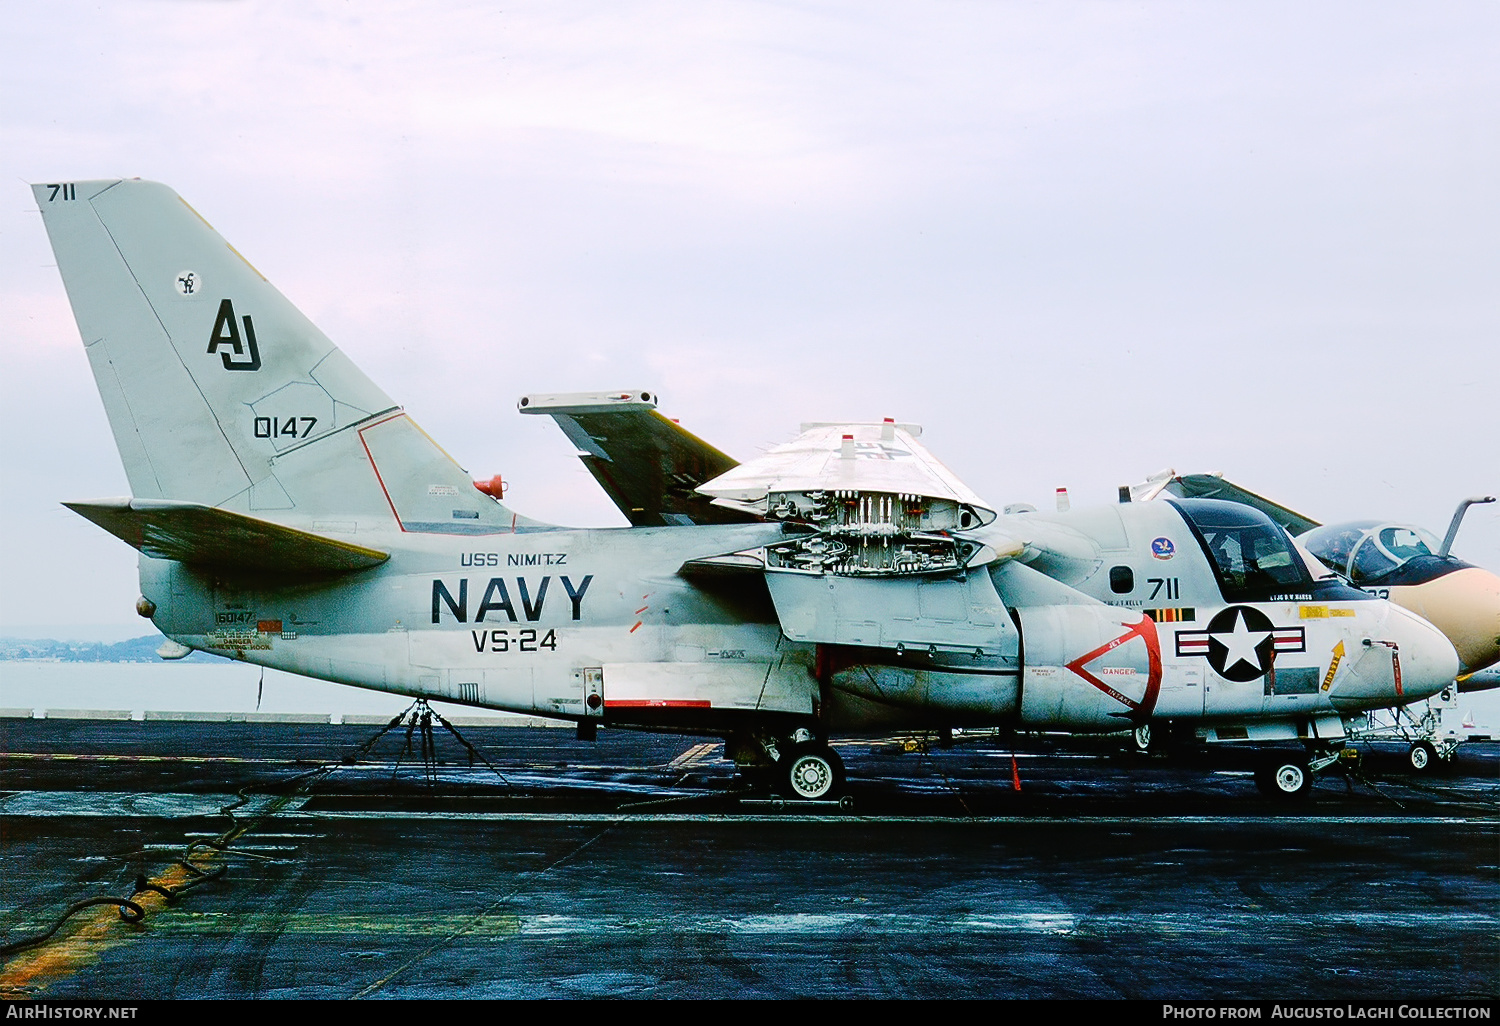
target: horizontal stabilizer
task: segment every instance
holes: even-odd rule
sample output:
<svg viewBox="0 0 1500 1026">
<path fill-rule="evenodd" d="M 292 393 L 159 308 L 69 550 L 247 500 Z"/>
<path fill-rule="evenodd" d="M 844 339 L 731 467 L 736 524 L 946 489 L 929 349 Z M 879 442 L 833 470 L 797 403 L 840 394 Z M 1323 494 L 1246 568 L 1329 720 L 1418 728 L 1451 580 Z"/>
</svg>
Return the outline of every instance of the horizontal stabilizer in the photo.
<svg viewBox="0 0 1500 1026">
<path fill-rule="evenodd" d="M 759 517 L 717 506 L 693 490 L 699 485 L 737 466 L 736 461 L 656 411 L 656 396 L 640 390 L 609 393 L 536 394 L 523 397 L 518 404 L 521 413 L 550 415 L 580 452 L 579 458 L 631 524 L 638 527 L 754 522 Z"/>
<path fill-rule="evenodd" d="M 239 574 L 283 578 L 311 578 L 333 576 L 369 569 L 385 562 L 390 554 L 197 503 L 142 499 L 114 499 L 63 504 L 150 557 Z"/>
</svg>

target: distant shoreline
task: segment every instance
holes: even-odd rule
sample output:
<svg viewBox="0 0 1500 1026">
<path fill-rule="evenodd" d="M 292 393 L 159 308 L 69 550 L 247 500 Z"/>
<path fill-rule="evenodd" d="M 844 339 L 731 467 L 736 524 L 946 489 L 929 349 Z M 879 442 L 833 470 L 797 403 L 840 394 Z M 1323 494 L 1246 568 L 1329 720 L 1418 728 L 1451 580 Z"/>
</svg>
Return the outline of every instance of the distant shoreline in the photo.
<svg viewBox="0 0 1500 1026">
<path fill-rule="evenodd" d="M 0 637 L 0 662 L 97 663 L 158 663 L 162 661 L 156 651 L 166 639 L 164 635 L 158 633 L 114 643 Z M 183 661 L 194 662 L 224 662 L 224 657 L 195 651 Z"/>
</svg>

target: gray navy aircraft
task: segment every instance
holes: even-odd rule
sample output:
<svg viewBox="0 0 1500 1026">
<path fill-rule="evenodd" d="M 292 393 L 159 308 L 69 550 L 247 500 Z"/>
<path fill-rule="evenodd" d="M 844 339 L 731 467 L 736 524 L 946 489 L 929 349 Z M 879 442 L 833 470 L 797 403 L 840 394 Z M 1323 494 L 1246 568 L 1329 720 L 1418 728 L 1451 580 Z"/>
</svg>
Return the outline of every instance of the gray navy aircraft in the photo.
<svg viewBox="0 0 1500 1026">
<path fill-rule="evenodd" d="M 1343 744 L 1346 718 L 1427 698 L 1454 681 L 1460 662 L 1451 642 L 1423 618 L 1332 576 L 1259 509 L 1197 497 L 1054 512 L 996 512 L 927 451 L 914 424 L 821 424 L 741 465 L 660 417 L 648 392 L 522 398 L 522 412 L 552 413 L 636 527 L 582 530 L 537 523 L 500 502 L 498 482 L 477 484 L 381 390 L 170 188 L 141 180 L 96 180 L 33 186 L 133 494 L 66 505 L 140 550 L 141 611 L 170 639 L 164 657 L 200 650 L 357 687 L 574 721 L 585 738 L 600 726 L 723 736 L 729 757 L 800 800 L 837 797 L 844 772 L 829 737 L 869 731 L 988 727 L 1092 733 L 1177 724 L 1221 740 L 1304 741 L 1306 756 L 1278 751 L 1257 778 L 1271 794 L 1300 795 Z M 628 444 L 611 450 L 589 424 L 602 416 Z"/>
</svg>

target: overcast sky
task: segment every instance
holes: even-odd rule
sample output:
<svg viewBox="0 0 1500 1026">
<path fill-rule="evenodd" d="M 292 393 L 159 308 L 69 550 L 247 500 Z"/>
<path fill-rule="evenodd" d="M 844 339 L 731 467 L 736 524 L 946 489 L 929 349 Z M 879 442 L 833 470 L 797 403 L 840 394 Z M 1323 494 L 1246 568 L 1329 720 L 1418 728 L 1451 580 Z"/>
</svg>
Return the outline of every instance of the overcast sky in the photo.
<svg viewBox="0 0 1500 1026">
<path fill-rule="evenodd" d="M 660 392 L 664 412 L 740 459 L 790 436 L 802 420 L 895 418 L 925 424 L 927 446 L 991 502 L 1047 504 L 1066 485 L 1077 508 L 1164 467 L 1217 471 L 1322 521 L 1387 516 L 1442 531 L 1460 497 L 1500 489 L 1500 4 L 1462 3 L 541 3 L 118 2 L 48 2 L 9 4 L 0 63 L 0 634 L 62 623 L 134 625 L 135 552 L 59 506 L 60 500 L 126 494 L 126 484 L 27 182 L 137 175 L 171 184 L 477 477 L 506 476 L 515 508 L 554 523 L 623 524 L 551 423 L 514 412 L 521 393 L 637 387 Z M 1500 510 L 1471 511 L 1456 552 L 1500 570 Z"/>
</svg>

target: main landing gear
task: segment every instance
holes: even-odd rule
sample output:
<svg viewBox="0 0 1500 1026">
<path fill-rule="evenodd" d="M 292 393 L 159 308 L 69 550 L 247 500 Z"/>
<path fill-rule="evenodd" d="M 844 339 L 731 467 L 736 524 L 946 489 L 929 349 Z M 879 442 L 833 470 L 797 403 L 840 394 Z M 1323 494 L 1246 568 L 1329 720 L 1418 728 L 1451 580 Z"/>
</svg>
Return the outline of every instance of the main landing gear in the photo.
<svg viewBox="0 0 1500 1026">
<path fill-rule="evenodd" d="M 844 782 L 844 767 L 838 754 L 827 744 L 814 740 L 793 744 L 777 764 L 777 775 L 779 787 L 787 797 L 802 800 L 833 800 L 841 794 Z"/>
<path fill-rule="evenodd" d="M 736 762 L 743 778 L 754 787 L 766 788 L 785 798 L 802 801 L 836 801 L 844 795 L 845 771 L 839 755 L 824 741 L 805 728 L 798 728 L 786 736 L 776 737 L 740 735 L 730 738 L 727 745 L 728 753 Z"/>
</svg>

